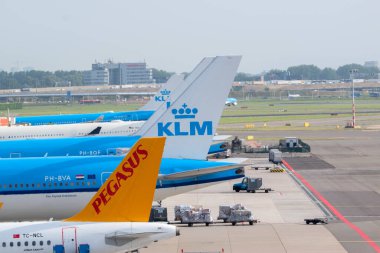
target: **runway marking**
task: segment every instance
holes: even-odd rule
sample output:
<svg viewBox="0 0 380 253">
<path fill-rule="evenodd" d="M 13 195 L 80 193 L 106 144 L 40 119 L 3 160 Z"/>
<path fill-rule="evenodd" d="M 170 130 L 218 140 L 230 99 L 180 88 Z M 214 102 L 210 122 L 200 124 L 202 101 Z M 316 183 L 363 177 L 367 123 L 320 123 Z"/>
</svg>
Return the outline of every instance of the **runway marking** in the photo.
<svg viewBox="0 0 380 253">
<path fill-rule="evenodd" d="M 370 238 L 367 234 L 354 224 L 352 223 L 344 216 L 327 200 L 302 176 L 297 172 L 284 160 L 283 159 L 283 163 L 304 185 L 322 202 L 330 209 L 332 213 L 349 227 L 353 230 L 369 244 L 376 252 L 380 253 L 380 248 L 375 242 L 375 241 Z"/>
</svg>

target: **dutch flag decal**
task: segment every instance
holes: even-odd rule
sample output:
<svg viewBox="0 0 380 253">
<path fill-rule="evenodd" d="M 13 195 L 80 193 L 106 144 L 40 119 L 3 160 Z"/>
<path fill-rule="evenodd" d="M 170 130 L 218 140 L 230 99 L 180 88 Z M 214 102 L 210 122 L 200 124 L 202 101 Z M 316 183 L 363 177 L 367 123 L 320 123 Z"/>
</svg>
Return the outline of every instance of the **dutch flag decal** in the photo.
<svg viewBox="0 0 380 253">
<path fill-rule="evenodd" d="M 81 174 L 80 175 L 76 175 L 75 179 L 76 177 L 76 180 L 84 180 L 85 176 Z"/>
</svg>

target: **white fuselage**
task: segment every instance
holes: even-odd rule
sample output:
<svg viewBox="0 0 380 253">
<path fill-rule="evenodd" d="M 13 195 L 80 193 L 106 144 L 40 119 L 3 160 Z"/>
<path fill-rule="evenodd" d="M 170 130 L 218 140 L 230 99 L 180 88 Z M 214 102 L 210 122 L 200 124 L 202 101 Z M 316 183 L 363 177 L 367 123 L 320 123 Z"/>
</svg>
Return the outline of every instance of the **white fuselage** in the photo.
<svg viewBox="0 0 380 253">
<path fill-rule="evenodd" d="M 25 126 L 20 125 L 7 127 L 0 127 L 0 140 L 34 139 L 58 138 L 86 136 L 96 129 L 100 127 L 100 130 L 97 136 L 127 136 L 132 134 L 136 132 L 144 123 L 144 121 L 116 121 L 114 122 L 84 123 L 73 124 L 51 125 Z"/>
<path fill-rule="evenodd" d="M 66 253 L 78 253 L 78 247 L 89 247 L 91 253 L 116 253 L 136 250 L 146 246 L 155 241 L 170 238 L 179 235 L 175 226 L 159 223 L 135 222 L 73 222 L 51 221 L 49 222 L 28 222 L 2 223 L 0 227 L 0 251 L 6 253 L 36 252 L 45 253 L 52 253 L 54 247 L 63 247 Z"/>
<path fill-rule="evenodd" d="M 32 194 L 2 195 L 0 197 L 0 205 L 2 204 L 0 211 L 0 221 L 14 221 L 37 220 L 46 220 L 52 218 L 56 220 L 63 219 L 71 216 L 77 213 L 84 208 L 85 204 L 89 202 L 95 193 L 96 192 L 74 192 L 70 193 L 54 193 Z M 212 182 L 210 183 L 189 185 L 185 186 L 156 189 L 154 200 L 156 201 L 160 201 L 170 196 L 181 194 L 185 192 L 202 188 L 215 184 L 220 182 Z"/>
</svg>

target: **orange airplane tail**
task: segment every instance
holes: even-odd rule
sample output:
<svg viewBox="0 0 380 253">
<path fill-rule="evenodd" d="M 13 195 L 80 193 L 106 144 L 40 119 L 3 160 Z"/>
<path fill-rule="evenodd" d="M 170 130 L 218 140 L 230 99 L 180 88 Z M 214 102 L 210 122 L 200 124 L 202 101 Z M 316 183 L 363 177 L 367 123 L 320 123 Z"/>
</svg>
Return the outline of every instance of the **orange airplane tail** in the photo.
<svg viewBox="0 0 380 253">
<path fill-rule="evenodd" d="M 64 220 L 68 222 L 124 222 L 128 221 L 135 222 L 147 222 L 149 217 L 161 161 L 165 143 L 165 137 L 154 137 L 150 138 L 141 138 L 131 149 L 109 178 L 105 182 L 82 211 L 72 217 Z"/>
</svg>

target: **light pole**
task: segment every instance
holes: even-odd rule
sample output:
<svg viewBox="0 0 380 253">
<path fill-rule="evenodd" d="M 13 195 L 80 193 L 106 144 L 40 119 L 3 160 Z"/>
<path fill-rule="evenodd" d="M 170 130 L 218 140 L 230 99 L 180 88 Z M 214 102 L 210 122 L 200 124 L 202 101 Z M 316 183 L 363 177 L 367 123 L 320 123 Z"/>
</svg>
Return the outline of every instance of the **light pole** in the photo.
<svg viewBox="0 0 380 253">
<path fill-rule="evenodd" d="M 355 116 L 355 94 L 354 79 L 355 73 L 359 72 L 358 71 L 358 69 L 353 69 L 349 71 L 351 80 L 352 82 L 352 128 L 355 128 L 355 123 L 356 125 L 355 119 L 356 121 Z"/>
</svg>

